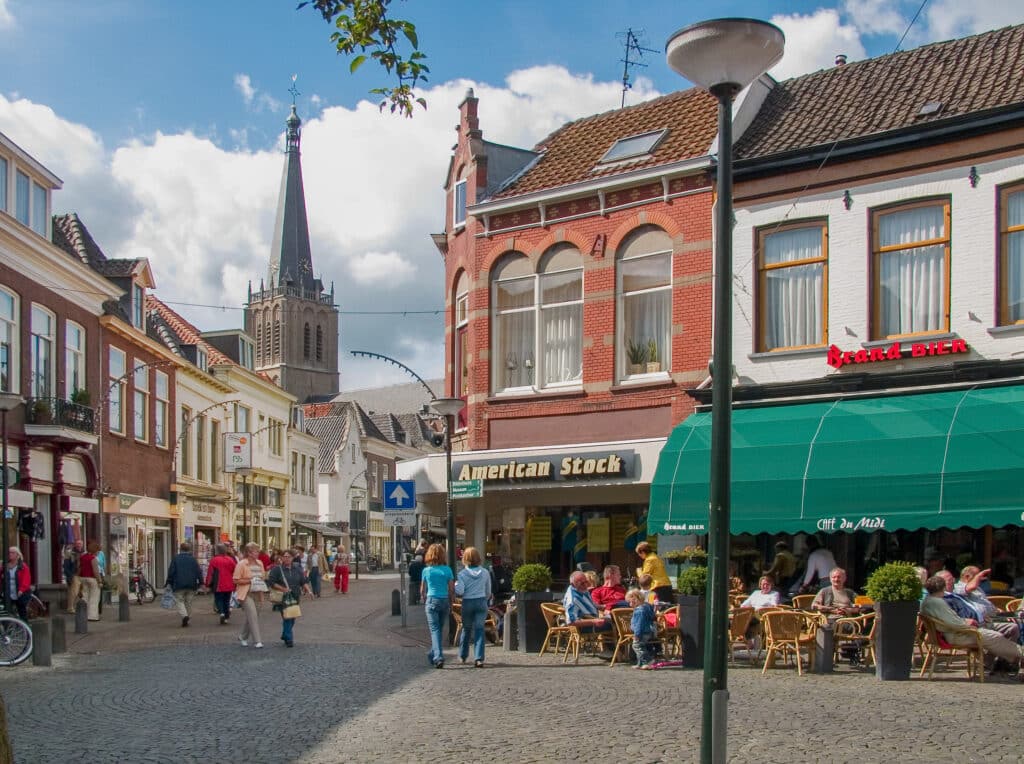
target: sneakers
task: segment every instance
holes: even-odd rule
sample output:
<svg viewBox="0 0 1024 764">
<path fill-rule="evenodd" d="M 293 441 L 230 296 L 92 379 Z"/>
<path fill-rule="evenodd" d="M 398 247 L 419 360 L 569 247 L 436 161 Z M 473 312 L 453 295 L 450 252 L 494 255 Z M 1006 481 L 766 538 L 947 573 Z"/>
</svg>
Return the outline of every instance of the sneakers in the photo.
<svg viewBox="0 0 1024 764">
<path fill-rule="evenodd" d="M 189 625 L 189 620 L 190 620 L 188 616 L 184 617 L 183 616 L 181 623 L 181 627 L 188 627 Z"/>
<path fill-rule="evenodd" d="M 443 669 L 444 667 L 444 662 L 445 661 L 441 660 L 434 663 L 434 667 L 437 669 Z"/>
<path fill-rule="evenodd" d="M 240 636 L 238 638 L 240 643 L 242 647 L 247 647 L 249 644 L 248 640 L 245 639 Z M 258 646 L 262 647 L 262 643 L 257 643 L 257 647 Z"/>
<path fill-rule="evenodd" d="M 254 646 L 256 649 L 260 649 L 264 647 L 263 643 L 262 642 L 257 642 Z"/>
<path fill-rule="evenodd" d="M 227 620 L 227 617 L 223 615 L 220 615 L 220 625 L 225 625 Z"/>
<path fill-rule="evenodd" d="M 483 668 L 484 664 L 482 660 L 475 660 L 474 663 L 474 668 Z"/>
</svg>

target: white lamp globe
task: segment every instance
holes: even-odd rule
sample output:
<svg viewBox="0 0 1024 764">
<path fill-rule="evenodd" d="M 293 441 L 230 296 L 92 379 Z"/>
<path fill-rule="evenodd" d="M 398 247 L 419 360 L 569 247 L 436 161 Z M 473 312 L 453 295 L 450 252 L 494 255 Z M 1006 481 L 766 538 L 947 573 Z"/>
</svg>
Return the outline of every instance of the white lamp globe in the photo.
<svg viewBox="0 0 1024 764">
<path fill-rule="evenodd" d="M 666 59 L 671 68 L 694 84 L 709 90 L 719 86 L 733 86 L 738 90 L 745 88 L 782 58 L 785 40 L 782 30 L 772 24 L 755 19 L 727 18 L 701 22 L 684 28 L 672 35 L 666 44 Z"/>
</svg>

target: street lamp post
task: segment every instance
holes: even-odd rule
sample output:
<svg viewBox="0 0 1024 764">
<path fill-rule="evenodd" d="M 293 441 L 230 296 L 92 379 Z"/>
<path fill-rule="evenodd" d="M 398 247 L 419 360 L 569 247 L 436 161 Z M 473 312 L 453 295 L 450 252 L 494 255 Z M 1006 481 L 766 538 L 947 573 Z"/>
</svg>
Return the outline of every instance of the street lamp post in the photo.
<svg viewBox="0 0 1024 764">
<path fill-rule="evenodd" d="M 2 564 L 5 574 L 3 584 L 3 598 L 4 612 L 9 614 L 11 606 L 9 588 L 6 579 L 6 570 L 9 544 L 8 531 L 8 521 L 9 501 L 8 496 L 9 480 L 7 452 L 8 448 L 7 413 L 25 402 L 20 395 L 9 393 L 0 393 L 0 437 L 3 452 L 2 459 L 3 476 L 2 495 L 2 516 L 0 524 L 2 528 L 3 557 Z"/>
<path fill-rule="evenodd" d="M 437 398 L 430 402 L 430 406 L 433 410 L 444 418 L 445 426 L 444 436 L 446 464 L 446 531 L 448 539 L 447 554 L 448 565 L 454 572 L 456 567 L 455 546 L 455 518 L 452 497 L 452 472 L 451 465 L 452 453 L 451 434 L 454 428 L 454 419 L 466 404 L 462 398 Z"/>
<path fill-rule="evenodd" d="M 253 471 L 247 468 L 235 468 L 235 475 L 241 475 L 242 479 L 243 521 L 243 536 L 242 547 L 249 543 L 249 510 L 248 493 L 246 480 L 246 476 Z"/>
<path fill-rule="evenodd" d="M 674 34 L 665 45 L 668 66 L 695 84 L 708 90 L 718 101 L 718 130 L 717 207 L 715 221 L 711 452 L 710 467 L 708 611 L 705 633 L 701 764 L 725 763 L 726 759 L 729 557 L 731 492 L 732 324 L 732 103 L 736 95 L 781 59 L 785 40 L 782 30 L 766 22 L 748 19 L 718 19 L 689 26 Z"/>
</svg>

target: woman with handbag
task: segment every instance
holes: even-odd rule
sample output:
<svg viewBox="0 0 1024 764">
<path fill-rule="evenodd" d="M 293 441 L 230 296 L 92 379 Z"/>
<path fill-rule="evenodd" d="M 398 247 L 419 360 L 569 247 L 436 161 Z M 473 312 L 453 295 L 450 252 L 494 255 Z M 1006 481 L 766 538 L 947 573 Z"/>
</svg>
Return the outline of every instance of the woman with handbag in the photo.
<svg viewBox="0 0 1024 764">
<path fill-rule="evenodd" d="M 266 571 L 259 557 L 259 545 L 252 541 L 244 546 L 244 557 L 235 566 L 232 577 L 236 590 L 236 597 L 245 617 L 245 623 L 238 639 L 243 647 L 248 646 L 250 638 L 255 640 L 254 648 L 263 648 L 259 625 L 257 604 L 262 602 L 263 595 L 268 589 L 266 581 Z"/>
<path fill-rule="evenodd" d="M 293 565 L 294 558 L 290 550 L 282 551 L 280 564 L 271 569 L 267 581 L 270 588 L 270 596 L 274 609 L 282 613 L 282 639 L 287 647 L 294 647 L 293 633 L 295 621 L 301 614 L 299 603 L 303 590 L 311 595 L 307 577 L 301 568 Z"/>
</svg>

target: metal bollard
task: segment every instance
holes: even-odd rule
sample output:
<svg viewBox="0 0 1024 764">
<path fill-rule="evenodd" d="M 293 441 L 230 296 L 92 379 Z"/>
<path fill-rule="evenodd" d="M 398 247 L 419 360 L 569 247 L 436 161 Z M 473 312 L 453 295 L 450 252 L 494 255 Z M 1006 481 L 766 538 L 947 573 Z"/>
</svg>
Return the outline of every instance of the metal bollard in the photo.
<svg viewBox="0 0 1024 764">
<path fill-rule="evenodd" d="M 45 618 L 41 618 L 30 622 L 33 636 L 33 646 L 32 657 L 33 665 L 40 666 L 52 666 L 51 627 L 49 620 Z"/>
<path fill-rule="evenodd" d="M 121 592 L 118 597 L 118 622 L 126 622 L 130 620 L 129 599 L 127 592 Z"/>
<path fill-rule="evenodd" d="M 392 616 L 401 615 L 401 593 L 399 589 L 393 589 L 391 597 L 391 602 Z"/>
<path fill-rule="evenodd" d="M 51 617 L 51 650 L 53 654 L 61 654 L 66 652 L 66 618 L 62 615 L 55 615 Z"/>
<path fill-rule="evenodd" d="M 88 605 L 84 599 L 79 599 L 75 605 L 75 634 L 88 634 Z"/>
</svg>

